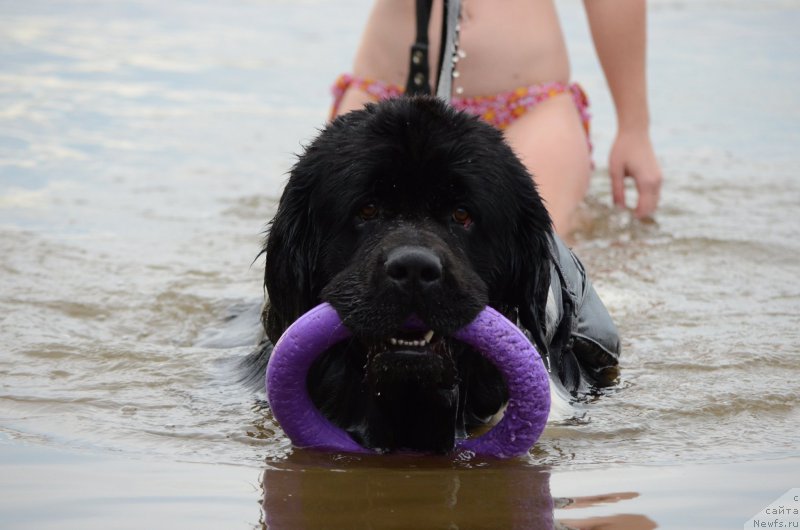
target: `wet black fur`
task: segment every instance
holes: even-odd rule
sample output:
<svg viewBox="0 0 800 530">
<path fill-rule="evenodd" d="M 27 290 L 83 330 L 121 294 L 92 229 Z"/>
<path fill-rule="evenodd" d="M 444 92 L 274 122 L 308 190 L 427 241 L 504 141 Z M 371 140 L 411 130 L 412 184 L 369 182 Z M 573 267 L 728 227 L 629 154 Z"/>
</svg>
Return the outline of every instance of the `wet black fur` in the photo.
<svg viewBox="0 0 800 530">
<path fill-rule="evenodd" d="M 318 360 L 309 375 L 308 387 L 315 403 L 331 419 L 365 445 L 385 450 L 406 448 L 447 451 L 466 430 L 489 419 L 508 398 L 499 372 L 473 351 L 451 339 L 442 340 L 431 362 L 381 354 L 386 342 L 413 312 L 439 335 L 446 336 L 471 321 L 487 303 L 521 325 L 542 353 L 548 350 L 542 339 L 549 275 L 551 222 L 528 172 L 495 129 L 432 98 L 396 98 L 335 119 L 306 149 L 292 170 L 269 231 L 264 250 L 266 254 L 265 284 L 269 299 L 262 317 L 268 339 L 246 363 L 254 379 L 261 380 L 272 346 L 291 323 L 322 301 L 331 302 L 355 337 L 331 349 Z M 397 290 L 385 277 L 386 254 L 403 245 L 427 249 L 443 263 L 441 283 L 423 292 Z M 469 227 L 454 221 L 452 211 L 464 207 L 472 216 Z M 364 205 L 373 203 L 380 213 L 373 219 L 364 220 L 358 215 Z"/>
</svg>

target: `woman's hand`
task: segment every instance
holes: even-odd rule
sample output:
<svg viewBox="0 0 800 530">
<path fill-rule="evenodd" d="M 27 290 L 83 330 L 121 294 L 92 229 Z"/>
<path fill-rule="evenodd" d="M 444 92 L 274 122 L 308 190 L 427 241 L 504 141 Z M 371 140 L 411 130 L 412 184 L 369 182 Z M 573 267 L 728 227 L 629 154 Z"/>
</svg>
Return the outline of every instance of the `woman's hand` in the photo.
<svg viewBox="0 0 800 530">
<path fill-rule="evenodd" d="M 638 200 L 634 214 L 638 219 L 647 218 L 652 216 L 658 205 L 662 181 L 662 173 L 655 155 L 648 132 L 619 131 L 612 147 L 609 159 L 609 170 L 613 200 L 616 205 L 625 207 L 624 178 L 633 178 L 638 192 Z"/>
<path fill-rule="evenodd" d="M 645 74 L 646 50 L 646 0 L 584 0 L 596 49 L 610 89 L 617 113 L 618 133 L 610 154 L 609 166 L 614 204 L 625 207 L 624 178 L 629 177 L 634 179 L 638 193 L 638 201 L 635 211 L 636 218 L 651 217 L 657 207 L 661 188 L 662 176 L 649 136 L 649 115 Z"/>
</svg>

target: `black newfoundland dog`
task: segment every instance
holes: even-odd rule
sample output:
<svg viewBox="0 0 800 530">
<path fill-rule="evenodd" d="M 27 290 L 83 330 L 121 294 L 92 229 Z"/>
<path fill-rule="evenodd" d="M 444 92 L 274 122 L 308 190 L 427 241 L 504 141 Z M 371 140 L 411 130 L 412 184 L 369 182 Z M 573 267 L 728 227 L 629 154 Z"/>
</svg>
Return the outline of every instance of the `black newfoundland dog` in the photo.
<svg viewBox="0 0 800 530">
<path fill-rule="evenodd" d="M 616 381 L 619 341 L 615 327 L 590 284 L 579 261 L 552 232 L 550 219 L 531 177 L 497 130 L 430 97 L 407 97 L 375 104 L 336 119 L 307 147 L 292 170 L 267 237 L 265 282 L 268 298 L 262 317 L 267 337 L 245 364 L 253 380 L 260 382 L 273 345 L 292 322 L 322 301 L 331 303 L 354 336 L 324 353 L 312 367 L 307 383 L 311 397 L 322 413 L 363 445 L 383 451 L 402 449 L 447 452 L 473 428 L 487 423 L 504 405 L 508 397 L 503 379 L 495 367 L 449 335 L 473 320 L 487 304 L 518 324 L 542 354 L 553 382 L 578 399 Z M 411 334 L 400 329 L 410 314 L 417 314 L 429 329 Z"/>
</svg>

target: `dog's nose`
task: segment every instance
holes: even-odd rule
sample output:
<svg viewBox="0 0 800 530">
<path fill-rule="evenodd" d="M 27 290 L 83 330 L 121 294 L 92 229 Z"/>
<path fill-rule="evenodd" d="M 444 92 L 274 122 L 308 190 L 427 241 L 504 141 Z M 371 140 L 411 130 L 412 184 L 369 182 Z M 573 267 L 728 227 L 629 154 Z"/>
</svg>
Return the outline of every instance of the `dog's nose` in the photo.
<svg viewBox="0 0 800 530">
<path fill-rule="evenodd" d="M 389 252 L 384 266 L 386 274 L 390 280 L 400 287 L 407 290 L 417 288 L 426 289 L 439 284 L 443 273 L 443 267 L 441 259 L 428 248 L 415 246 L 403 246 L 394 249 Z"/>
</svg>

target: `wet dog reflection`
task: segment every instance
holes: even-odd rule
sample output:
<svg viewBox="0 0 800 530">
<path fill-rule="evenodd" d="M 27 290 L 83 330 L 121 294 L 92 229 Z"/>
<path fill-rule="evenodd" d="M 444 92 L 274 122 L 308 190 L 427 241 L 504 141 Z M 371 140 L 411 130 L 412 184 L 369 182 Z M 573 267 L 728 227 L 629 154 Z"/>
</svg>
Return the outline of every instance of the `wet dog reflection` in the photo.
<svg viewBox="0 0 800 530">
<path fill-rule="evenodd" d="M 296 451 L 287 460 L 273 464 L 263 473 L 263 526 L 272 530 L 383 528 L 431 528 L 454 529 L 490 528 L 516 529 L 591 528 L 644 529 L 655 528 L 655 524 L 644 516 L 630 515 L 584 519 L 571 518 L 562 524 L 554 519 L 554 508 L 582 508 L 603 503 L 623 501 L 637 495 L 628 493 L 604 495 L 595 499 L 554 499 L 550 492 L 550 474 L 547 468 L 531 466 L 519 461 L 478 461 L 460 462 L 445 458 L 396 455 L 392 457 L 346 456 Z"/>
</svg>

